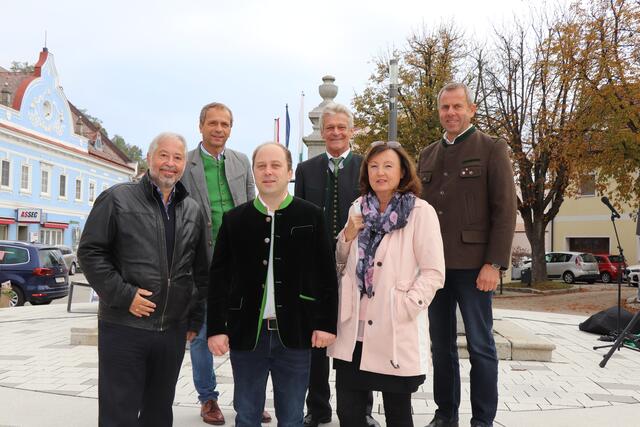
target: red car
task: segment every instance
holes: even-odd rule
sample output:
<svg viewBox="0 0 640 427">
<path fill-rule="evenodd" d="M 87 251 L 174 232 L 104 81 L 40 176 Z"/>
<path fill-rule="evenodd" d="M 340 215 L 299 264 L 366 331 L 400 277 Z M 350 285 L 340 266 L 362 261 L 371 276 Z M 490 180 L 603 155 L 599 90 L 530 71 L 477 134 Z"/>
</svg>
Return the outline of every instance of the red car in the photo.
<svg viewBox="0 0 640 427">
<path fill-rule="evenodd" d="M 619 272 L 621 272 L 625 269 L 621 265 L 621 258 L 619 255 L 603 254 L 593 254 L 597 261 L 600 273 L 600 280 L 604 283 L 609 283 L 613 281 L 617 281 Z"/>
</svg>

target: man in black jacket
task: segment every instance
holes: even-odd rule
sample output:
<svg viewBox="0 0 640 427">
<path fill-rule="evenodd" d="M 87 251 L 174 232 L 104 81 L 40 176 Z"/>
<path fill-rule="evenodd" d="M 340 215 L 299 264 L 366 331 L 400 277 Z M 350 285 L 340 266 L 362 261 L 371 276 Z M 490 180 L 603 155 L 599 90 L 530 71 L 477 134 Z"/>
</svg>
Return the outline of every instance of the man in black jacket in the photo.
<svg viewBox="0 0 640 427">
<path fill-rule="evenodd" d="M 207 284 L 207 270 L 205 224 L 199 207 L 179 181 L 185 168 L 186 142 L 182 136 L 171 133 L 162 133 L 151 142 L 147 159 L 150 171 L 137 183 L 120 184 L 105 191 L 98 197 L 86 222 L 78 251 L 78 256 L 89 283 L 99 296 L 99 425 L 104 426 L 172 426 L 172 407 L 176 384 L 185 349 L 187 330 L 198 331 L 202 320 L 202 304 L 198 296 Z"/>
<path fill-rule="evenodd" d="M 283 145 L 268 142 L 255 149 L 253 156 L 253 170 L 259 195 L 255 200 L 241 205 L 224 214 L 214 251 L 210 276 L 207 331 L 209 347 L 214 355 L 224 355 L 229 349 L 234 379 L 234 408 L 237 413 L 235 421 L 238 427 L 259 426 L 264 405 L 267 377 L 271 373 L 278 426 L 300 426 L 303 422 L 304 398 L 308 383 L 311 348 L 325 348 L 335 340 L 337 321 L 337 277 L 334 258 L 321 211 L 317 206 L 288 194 L 287 186 L 292 174 L 291 154 Z"/>
<path fill-rule="evenodd" d="M 296 169 L 295 178 L 295 196 L 306 200 L 320 207 L 323 211 L 327 231 L 335 248 L 335 238 L 346 224 L 351 203 L 360 196 L 359 179 L 362 156 L 351 151 L 349 145 L 353 135 L 353 114 L 346 106 L 335 103 L 329 103 L 324 108 L 319 121 L 321 135 L 325 141 L 326 152 L 320 154 L 299 164 Z M 329 361 L 324 348 L 312 349 L 312 360 L 308 395 L 306 399 L 307 414 L 304 420 L 304 427 L 316 427 L 321 423 L 330 423 L 332 415 L 332 409 L 330 405 Z M 373 396 L 369 393 L 367 422 L 369 426 L 380 426 L 371 416 Z"/>
</svg>

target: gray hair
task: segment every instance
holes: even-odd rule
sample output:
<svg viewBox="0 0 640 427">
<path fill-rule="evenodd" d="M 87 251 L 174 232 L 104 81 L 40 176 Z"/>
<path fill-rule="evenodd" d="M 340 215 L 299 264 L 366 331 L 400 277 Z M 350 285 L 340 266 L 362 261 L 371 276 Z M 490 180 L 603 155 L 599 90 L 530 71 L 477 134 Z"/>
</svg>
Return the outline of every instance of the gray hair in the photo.
<svg viewBox="0 0 640 427">
<path fill-rule="evenodd" d="M 172 132 L 162 132 L 155 137 L 152 141 L 149 146 L 148 152 L 148 156 L 152 156 L 157 149 L 160 142 L 164 139 L 174 139 L 182 142 L 185 159 L 187 155 L 187 143 L 185 139 L 182 135 Z"/>
<path fill-rule="evenodd" d="M 277 142 L 272 141 L 268 141 L 257 146 L 253 152 L 252 157 L 252 165 L 256 166 L 255 165 L 255 159 L 259 151 L 263 148 L 267 146 L 274 145 L 280 147 L 284 152 L 287 164 L 288 170 L 292 170 L 292 156 L 290 151 L 284 145 Z"/>
<path fill-rule="evenodd" d="M 352 129 L 354 125 L 354 121 L 353 114 L 349 108 L 341 104 L 330 102 L 324 108 L 320 116 L 319 122 L 319 126 L 320 130 L 323 130 L 324 120 L 324 115 L 333 115 L 341 113 L 346 115 L 348 119 L 348 125 L 349 129 Z"/>
<path fill-rule="evenodd" d="M 464 90 L 465 95 L 468 105 L 475 104 L 469 88 L 466 84 L 457 82 L 451 82 L 446 84 L 439 92 L 437 98 L 437 103 L 439 108 L 440 104 L 440 100 L 443 93 L 456 90 L 460 88 Z"/>
<path fill-rule="evenodd" d="M 233 114 L 229 107 L 222 103 L 218 102 L 212 102 L 202 107 L 200 114 L 200 123 L 201 127 L 203 125 L 206 117 L 206 115 L 209 109 L 219 109 L 224 110 L 228 112 L 230 117 L 230 126 L 233 127 Z"/>
</svg>

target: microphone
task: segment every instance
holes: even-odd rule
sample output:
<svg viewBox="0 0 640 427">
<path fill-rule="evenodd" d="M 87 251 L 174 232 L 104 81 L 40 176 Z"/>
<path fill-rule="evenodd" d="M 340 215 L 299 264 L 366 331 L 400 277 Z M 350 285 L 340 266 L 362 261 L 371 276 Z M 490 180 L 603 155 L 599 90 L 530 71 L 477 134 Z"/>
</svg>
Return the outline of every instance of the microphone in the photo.
<svg viewBox="0 0 640 427">
<path fill-rule="evenodd" d="M 613 217 L 617 218 L 621 218 L 620 214 L 616 211 L 616 210 L 611 204 L 608 198 L 609 197 L 603 196 L 601 199 L 602 203 L 608 207 L 611 211 Z"/>
</svg>

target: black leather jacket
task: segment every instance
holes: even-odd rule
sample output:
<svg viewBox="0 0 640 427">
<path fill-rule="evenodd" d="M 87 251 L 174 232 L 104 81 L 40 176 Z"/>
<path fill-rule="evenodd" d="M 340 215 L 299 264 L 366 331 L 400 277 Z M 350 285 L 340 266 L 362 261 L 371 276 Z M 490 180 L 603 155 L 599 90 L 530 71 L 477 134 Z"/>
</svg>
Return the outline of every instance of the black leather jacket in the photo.
<svg viewBox="0 0 640 427">
<path fill-rule="evenodd" d="M 198 331 L 203 321 L 203 302 L 208 284 L 208 263 L 206 256 L 205 224 L 197 202 L 187 197 L 188 193 L 180 181 L 176 184 L 174 197 L 175 209 L 175 239 L 172 265 L 168 267 L 162 209 L 153 195 L 154 189 L 147 174 L 137 183 L 122 183 L 102 192 L 96 200 L 85 225 L 78 250 L 78 258 L 84 273 L 90 284 L 100 297 L 99 318 L 104 321 L 148 330 L 161 331 L 187 321 L 189 330 Z M 129 312 L 129 307 L 139 287 L 154 292 L 148 298 L 156 304 L 155 311 L 148 317 L 137 318 Z"/>
</svg>

